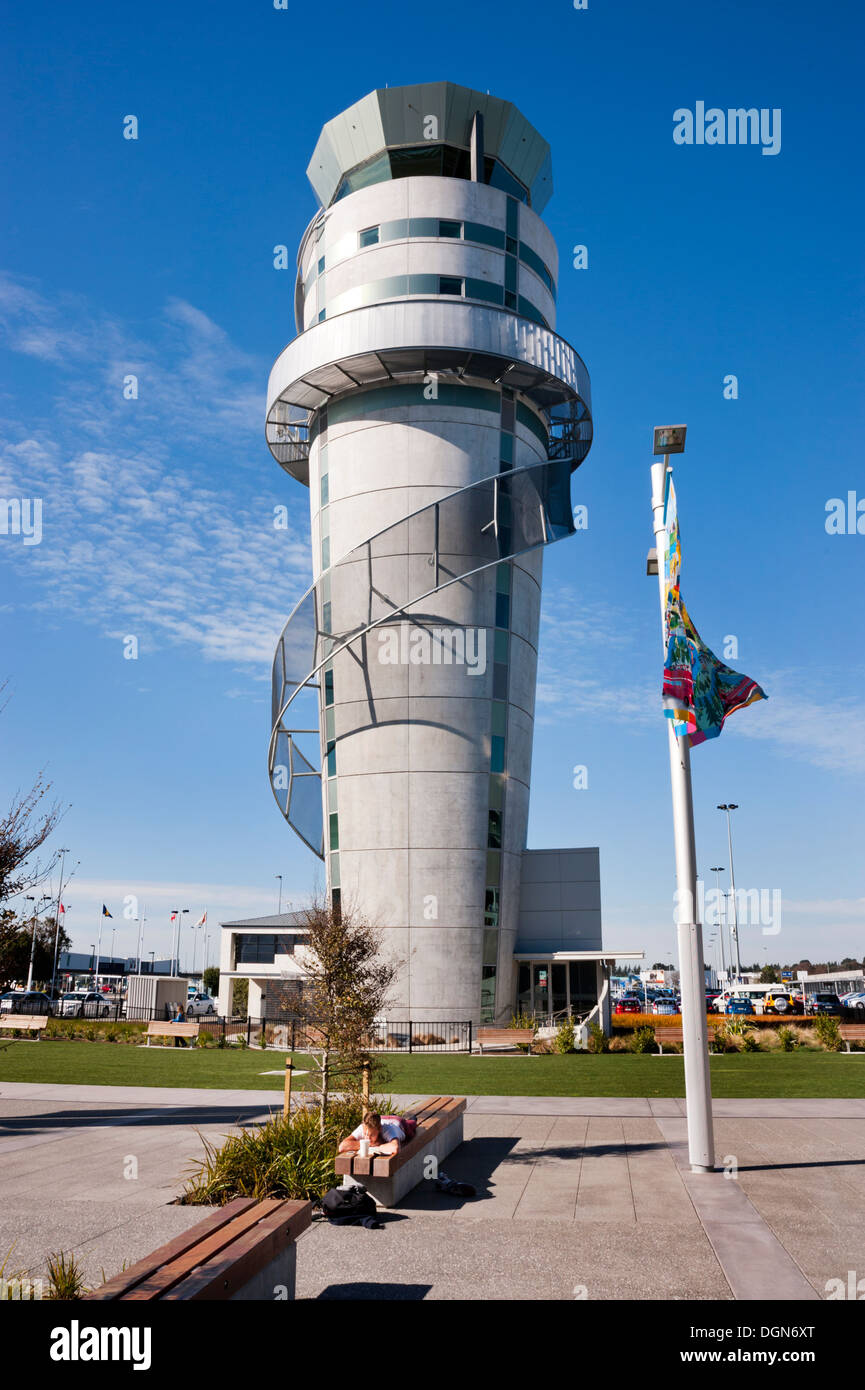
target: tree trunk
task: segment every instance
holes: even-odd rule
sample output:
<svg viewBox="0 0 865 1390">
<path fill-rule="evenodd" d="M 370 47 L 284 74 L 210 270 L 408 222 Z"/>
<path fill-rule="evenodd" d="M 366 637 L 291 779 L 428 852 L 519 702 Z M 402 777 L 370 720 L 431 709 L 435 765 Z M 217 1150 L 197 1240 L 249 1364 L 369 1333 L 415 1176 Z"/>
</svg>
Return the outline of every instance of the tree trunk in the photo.
<svg viewBox="0 0 865 1390">
<path fill-rule="evenodd" d="M 329 1084 L 329 1051 L 325 1050 L 323 1054 L 322 1065 L 321 1085 L 319 1131 L 321 1137 L 324 1137 Z"/>
</svg>

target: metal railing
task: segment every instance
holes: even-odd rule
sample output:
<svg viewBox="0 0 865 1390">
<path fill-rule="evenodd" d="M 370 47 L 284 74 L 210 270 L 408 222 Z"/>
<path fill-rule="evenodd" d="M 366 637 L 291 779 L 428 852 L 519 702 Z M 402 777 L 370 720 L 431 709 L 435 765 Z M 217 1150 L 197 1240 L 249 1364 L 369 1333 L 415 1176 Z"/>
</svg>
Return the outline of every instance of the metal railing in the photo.
<svg viewBox="0 0 865 1390">
<path fill-rule="evenodd" d="M 372 1052 L 390 1052 L 412 1053 L 472 1052 L 473 1026 L 471 1021 L 425 1023 L 406 1020 L 402 1021 L 382 1021 L 374 1024 L 368 1039 L 368 1050 Z M 264 1036 L 264 1045 L 286 1051 L 316 1050 L 322 1042 L 313 1022 L 304 1020 L 294 1014 L 247 1019 L 247 1041 L 250 1046 L 262 1046 L 262 1032 Z"/>
</svg>

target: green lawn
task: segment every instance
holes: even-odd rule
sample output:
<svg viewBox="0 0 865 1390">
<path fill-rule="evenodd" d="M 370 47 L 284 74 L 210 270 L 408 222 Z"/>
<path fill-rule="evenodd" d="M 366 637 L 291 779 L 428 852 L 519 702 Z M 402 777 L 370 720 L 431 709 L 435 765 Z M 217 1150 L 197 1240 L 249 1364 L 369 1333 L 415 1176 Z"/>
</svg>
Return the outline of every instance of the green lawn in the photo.
<svg viewBox="0 0 865 1390">
<path fill-rule="evenodd" d="M 379 1092 L 507 1095 L 682 1097 L 684 1092 L 682 1057 L 664 1058 L 616 1053 L 602 1056 L 589 1055 L 482 1058 L 442 1054 L 386 1057 L 391 1080 L 378 1086 Z M 277 1052 L 148 1048 L 106 1043 L 1 1040 L 0 1045 L 0 1091 L 3 1081 L 229 1089 L 283 1090 L 282 1075 L 266 1076 L 262 1072 L 283 1069 L 285 1053 Z M 849 1057 L 819 1052 L 723 1055 L 711 1058 L 712 1091 L 716 1097 L 865 1097 L 865 1053 Z M 297 1077 L 296 1090 L 309 1083 L 309 1077 Z M 306 1062 L 298 1055 L 294 1061 L 301 1069 Z"/>
</svg>

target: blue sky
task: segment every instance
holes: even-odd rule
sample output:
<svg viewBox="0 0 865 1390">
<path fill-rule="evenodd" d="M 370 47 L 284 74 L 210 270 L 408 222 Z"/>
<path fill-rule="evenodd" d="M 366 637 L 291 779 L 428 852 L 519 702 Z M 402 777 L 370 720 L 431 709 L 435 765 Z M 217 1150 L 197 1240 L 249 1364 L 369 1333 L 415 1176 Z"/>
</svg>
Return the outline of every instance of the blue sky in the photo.
<svg viewBox="0 0 865 1390">
<path fill-rule="evenodd" d="M 555 193 L 544 214 L 561 250 L 557 328 L 582 354 L 592 376 L 596 444 L 572 483 L 574 500 L 589 506 L 589 530 L 548 551 L 529 845 L 600 845 L 606 944 L 673 958 L 673 856 L 666 737 L 661 710 L 657 583 L 646 578 L 652 425 L 688 421 L 688 450 L 677 466 L 685 600 L 708 645 L 738 638 L 737 668 L 760 680 L 771 699 L 733 717 L 721 738 L 693 753 L 698 865 L 729 864 L 720 801 L 734 800 L 737 885 L 782 893 L 782 931 L 742 930 L 743 958 L 788 960 L 865 953 L 863 535 L 826 535 L 826 501 L 865 490 L 862 450 L 860 11 L 848 3 L 707 6 L 539 0 L 532 6 L 445 1 L 414 11 L 393 0 L 300 13 L 261 1 L 68 7 L 36 0 L 8 18 L 0 104 L 7 211 L 0 239 L 2 350 L 0 496 L 44 498 L 42 544 L 0 535 L 0 640 L 11 699 L 0 722 L 0 788 L 5 802 L 44 766 L 68 812 L 57 837 L 80 865 L 66 895 L 75 945 L 93 942 L 103 899 L 115 914 L 118 950 L 134 951 L 135 929 L 121 918 L 124 896 L 136 895 L 149 917 L 145 950 L 167 951 L 171 908 L 208 909 L 209 922 L 275 909 L 279 872 L 287 901 L 302 902 L 321 876 L 317 863 L 280 820 L 266 782 L 269 661 L 283 620 L 307 583 L 308 495 L 272 462 L 263 439 L 263 396 L 270 363 L 293 334 L 293 273 L 273 270 L 273 245 L 295 246 L 316 205 L 304 171 L 322 123 L 376 86 L 447 78 L 513 100 L 552 144 Z M 781 109 L 782 149 L 673 144 L 673 111 L 695 105 Z M 123 401 L 122 378 L 139 375 L 140 399 Z M 571 269 L 571 246 L 588 246 L 588 269 Z M 277 504 L 290 506 L 290 530 L 272 529 Z M 121 138 L 127 113 L 141 122 L 138 142 Z M 123 638 L 138 636 L 139 659 L 123 660 Z M 738 376 L 738 400 L 723 399 L 726 375 Z M 588 767 L 588 788 L 573 789 L 575 765 Z"/>
</svg>

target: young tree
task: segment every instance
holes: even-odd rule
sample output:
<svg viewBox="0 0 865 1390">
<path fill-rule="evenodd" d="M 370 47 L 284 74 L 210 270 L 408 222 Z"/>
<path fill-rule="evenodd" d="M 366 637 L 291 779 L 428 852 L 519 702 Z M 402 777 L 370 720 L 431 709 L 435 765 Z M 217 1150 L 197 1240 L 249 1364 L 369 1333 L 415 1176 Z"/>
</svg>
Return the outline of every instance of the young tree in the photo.
<svg viewBox="0 0 865 1390">
<path fill-rule="evenodd" d="M 336 910 L 324 901 L 317 901 L 303 913 L 302 921 L 307 937 L 304 960 L 306 977 L 301 987 L 287 987 L 283 992 L 283 1003 L 300 1017 L 306 1036 L 306 1044 L 319 1070 L 319 1130 L 324 1135 L 331 1082 L 338 1076 L 352 1076 L 356 1082 L 367 1053 L 375 1019 L 382 1014 L 398 968 L 381 957 L 381 932 L 348 906 Z"/>
<path fill-rule="evenodd" d="M 211 966 L 204 969 L 202 975 L 202 979 L 205 990 L 212 996 L 218 994 L 220 973 L 219 967 Z"/>
</svg>

